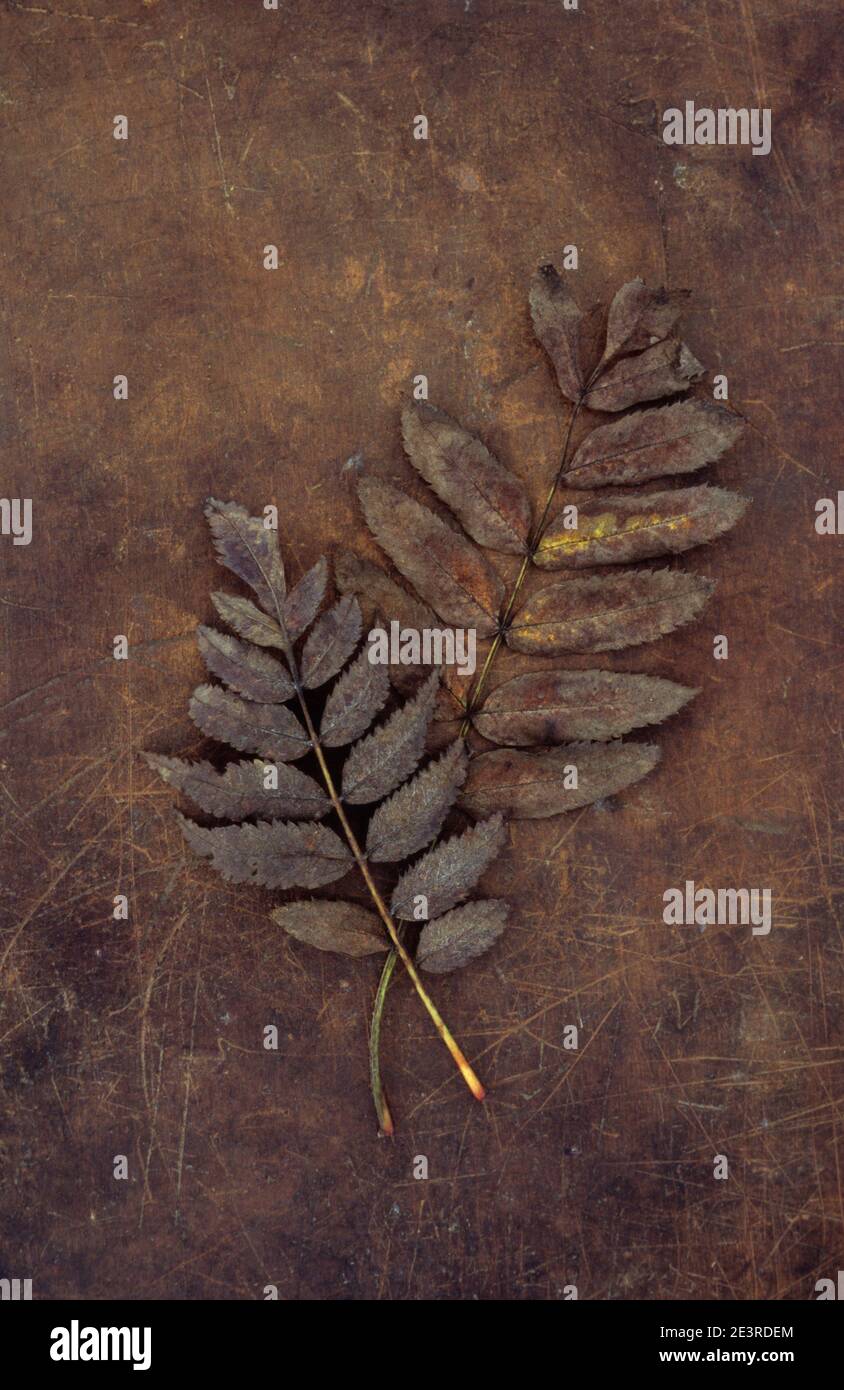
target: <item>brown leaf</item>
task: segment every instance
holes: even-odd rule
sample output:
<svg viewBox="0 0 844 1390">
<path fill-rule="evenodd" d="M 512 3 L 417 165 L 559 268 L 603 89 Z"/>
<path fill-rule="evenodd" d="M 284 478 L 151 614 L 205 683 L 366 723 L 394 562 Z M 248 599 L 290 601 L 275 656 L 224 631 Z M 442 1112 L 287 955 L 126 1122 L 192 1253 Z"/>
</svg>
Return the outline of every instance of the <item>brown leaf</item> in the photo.
<svg viewBox="0 0 844 1390">
<path fill-rule="evenodd" d="M 373 479 L 362 479 L 357 488 L 368 525 L 378 542 L 403 574 L 443 620 L 458 626 L 475 628 L 479 636 L 491 635 L 497 628 L 499 611 L 504 599 L 504 587 L 499 577 L 472 543 L 452 530 L 430 511 L 396 488 Z"/>
<path fill-rule="evenodd" d="M 340 747 L 360 737 L 368 728 L 387 700 L 390 688 L 387 670 L 384 666 L 369 662 L 369 648 L 365 646 L 333 687 L 326 702 L 320 728 L 321 742 L 328 747 Z"/>
<path fill-rule="evenodd" d="M 294 823 L 281 821 L 208 828 L 200 826 L 177 814 L 184 836 L 196 853 L 211 860 L 213 866 L 227 881 L 252 883 L 270 888 L 316 888 L 342 877 L 354 863 L 351 853 L 333 831 L 314 822 Z"/>
<path fill-rule="evenodd" d="M 283 607 L 283 623 L 290 641 L 293 642 L 306 631 L 314 619 L 325 594 L 328 574 L 326 559 L 322 557 L 303 577 L 285 599 Z"/>
<path fill-rule="evenodd" d="M 447 688 L 444 680 L 438 692 L 435 708 L 426 738 L 426 751 L 431 755 L 444 752 L 458 735 L 465 718 L 466 699 L 474 677 L 459 678 L 466 683 L 462 688 L 462 696 Z M 443 674 L 453 668 L 444 667 L 440 669 Z"/>
<path fill-rule="evenodd" d="M 187 795 L 202 810 L 221 819 L 241 820 L 253 816 L 269 818 L 321 818 L 332 808 L 329 798 L 312 778 L 282 763 L 274 765 L 278 786 L 274 791 L 264 786 L 267 764 L 261 760 L 233 762 L 221 774 L 207 761 L 190 763 L 181 759 L 144 754 L 146 760 L 165 782 Z"/>
<path fill-rule="evenodd" d="M 603 360 L 608 361 L 622 353 L 641 351 L 668 337 L 674 329 L 689 292 L 684 290 L 671 292 L 663 288 L 650 289 L 638 278 L 621 287 L 612 300 L 608 316 L 606 347 Z"/>
<path fill-rule="evenodd" d="M 716 587 L 713 580 L 682 571 L 624 571 L 611 576 L 572 579 L 544 588 L 527 600 L 505 635 L 512 650 L 550 656 L 564 652 L 598 652 L 620 649 L 651 641 L 696 618 Z"/>
<path fill-rule="evenodd" d="M 427 846 L 436 838 L 466 777 L 467 763 L 465 744 L 459 739 L 439 758 L 398 789 L 391 797 L 377 808 L 369 824 L 366 845 L 367 856 L 375 862 L 396 862 L 409 857 Z"/>
<path fill-rule="evenodd" d="M 699 380 L 705 370 L 686 346 L 675 337 L 659 343 L 641 353 L 622 358 L 602 373 L 585 398 L 587 408 L 597 411 L 617 412 L 639 402 L 657 399 L 687 389 L 691 382 Z"/>
<path fill-rule="evenodd" d="M 325 683 L 343 667 L 357 645 L 361 632 L 362 618 L 358 602 L 352 594 L 343 597 L 320 617 L 306 640 L 302 655 L 301 670 L 303 683 L 306 688 L 316 688 Z"/>
<path fill-rule="evenodd" d="M 419 632 L 437 626 L 438 619 L 427 605 L 394 582 L 381 567 L 347 550 L 340 549 L 335 555 L 335 582 L 340 593 L 352 593 L 357 597 L 366 625 L 370 627 L 377 618 L 378 625 L 389 627 L 390 621 L 398 621 L 402 626 Z M 391 663 L 388 669 L 390 679 L 396 688 L 405 694 L 414 688 L 425 671 L 421 666 Z"/>
<path fill-rule="evenodd" d="M 578 359 L 581 364 L 581 374 L 584 382 L 590 381 L 593 373 L 602 358 L 607 326 L 607 310 L 606 305 L 599 303 L 584 313 L 578 333 Z"/>
<path fill-rule="evenodd" d="M 342 797 L 349 804 L 364 804 L 381 799 L 402 783 L 415 769 L 423 755 L 427 728 L 432 715 L 439 683 L 439 672 L 432 672 L 415 698 L 409 701 L 383 724 L 351 748 L 343 768 L 342 779 Z"/>
<path fill-rule="evenodd" d="M 718 459 L 743 431 L 742 418 L 720 405 L 702 398 L 633 413 L 593 430 L 578 448 L 565 475 L 565 485 L 572 488 L 591 488 L 614 484 L 637 484 L 658 476 L 687 473 Z"/>
<path fill-rule="evenodd" d="M 218 591 L 211 594 L 212 602 L 223 621 L 242 637 L 259 646 L 276 648 L 288 652 L 290 644 L 279 626 L 272 618 L 265 614 L 247 598 Z"/>
<path fill-rule="evenodd" d="M 441 680 L 433 717 L 428 731 L 427 748 L 429 752 L 441 752 L 454 740 L 465 718 L 468 699 L 474 683 L 474 675 L 460 675 L 454 666 L 445 665 L 440 668 Z"/>
<path fill-rule="evenodd" d="M 205 510 L 214 541 L 219 563 L 243 579 L 254 591 L 262 608 L 278 619 L 285 592 L 285 580 L 276 531 L 265 526 L 263 517 L 252 517 L 243 506 L 232 502 L 225 503 L 209 497 Z"/>
<path fill-rule="evenodd" d="M 503 817 L 495 815 L 430 850 L 399 879 L 392 897 L 392 913 L 401 920 L 415 921 L 415 899 L 422 895 L 427 901 L 428 920 L 438 917 L 465 899 L 485 870 L 502 848 L 507 838 Z"/>
<path fill-rule="evenodd" d="M 420 631 L 433 625 L 434 616 L 430 608 L 393 581 L 381 567 L 343 548 L 335 553 L 334 568 L 336 586 L 341 593 L 356 595 L 366 624 L 370 624 L 377 613 L 387 622 L 397 620 L 404 626 Z"/>
<path fill-rule="evenodd" d="M 581 740 L 608 740 L 624 734 L 637 727 L 661 722 L 675 713 L 699 691 L 660 678 L 644 675 L 592 670 L 588 671 L 544 671 L 525 674 L 504 683 L 496 689 L 473 718 L 474 725 L 484 737 L 495 743 L 513 745 L 553 744 Z"/>
<path fill-rule="evenodd" d="M 553 265 L 544 265 L 534 274 L 530 292 L 530 308 L 536 335 L 552 362 L 562 394 L 571 401 L 578 400 L 585 383 L 581 350 L 583 317 L 568 289 Z"/>
<path fill-rule="evenodd" d="M 660 760 L 660 748 L 655 745 L 620 742 L 610 743 L 583 743 L 539 751 L 528 751 L 512 748 L 498 748 L 471 759 L 467 784 L 460 797 L 460 806 L 481 818 L 499 810 L 513 820 L 551 817 L 587 805 L 621 791 L 649 773 Z M 577 768 L 577 787 L 566 786 L 571 779 L 565 768 Z"/>
<path fill-rule="evenodd" d="M 293 937 L 320 950 L 356 957 L 387 951 L 390 946 L 384 927 L 374 914 L 352 902 L 319 900 L 288 903 L 270 912 L 271 918 Z"/>
<path fill-rule="evenodd" d="M 534 561 L 541 569 L 576 569 L 599 565 L 617 564 L 682 552 L 711 540 L 729 530 L 742 517 L 749 500 L 724 489 L 702 486 L 663 492 L 594 498 L 578 504 L 577 528 L 569 531 L 564 524 L 565 511 L 553 520 L 541 540 Z"/>
<path fill-rule="evenodd" d="M 489 949 L 504 931 L 509 915 L 509 906 L 504 900 L 480 900 L 456 909 L 425 926 L 420 934 L 415 961 L 423 969 L 431 973 L 447 973 L 463 966 Z"/>
<path fill-rule="evenodd" d="M 228 743 L 237 749 L 284 762 L 297 760 L 309 750 L 310 742 L 304 729 L 292 712 L 284 705 L 256 703 L 244 700 L 218 687 L 203 684 L 195 690 L 190 703 L 190 715 L 204 734 Z"/>
<path fill-rule="evenodd" d="M 402 420 L 405 449 L 413 465 L 441 500 L 449 506 L 470 536 L 481 545 L 499 551 L 524 554 L 531 523 L 531 507 L 525 488 L 519 479 L 493 456 L 479 439 L 464 429 L 446 414 L 427 402 L 416 402 L 403 411 Z"/>
<path fill-rule="evenodd" d="M 252 700 L 267 703 L 281 703 L 291 698 L 295 693 L 293 684 L 287 672 L 278 660 L 248 643 L 203 625 L 198 628 L 197 638 L 199 649 L 209 670 L 240 694 Z"/>
</svg>

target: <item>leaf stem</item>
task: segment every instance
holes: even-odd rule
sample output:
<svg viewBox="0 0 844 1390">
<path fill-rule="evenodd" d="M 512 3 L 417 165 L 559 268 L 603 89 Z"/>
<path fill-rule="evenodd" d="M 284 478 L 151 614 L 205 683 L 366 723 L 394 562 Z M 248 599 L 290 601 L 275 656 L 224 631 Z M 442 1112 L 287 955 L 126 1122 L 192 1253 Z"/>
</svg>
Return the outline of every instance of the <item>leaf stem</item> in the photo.
<svg viewBox="0 0 844 1390">
<path fill-rule="evenodd" d="M 477 706 L 519 595 L 544 533 L 550 509 L 569 462 L 569 450 L 574 427 L 584 400 L 600 369 L 596 368 L 573 405 L 566 432 L 560 462 L 538 521 L 532 532 L 524 558 L 496 633 L 479 674 L 467 699 L 465 716 L 459 731 L 459 737 L 465 738 L 471 725 L 471 717 Z M 373 1098 L 381 1120 L 381 1107 L 384 1102 L 380 1082 L 380 1066 L 378 1054 L 381 1021 L 391 980 L 398 954 L 393 950 L 385 963 L 374 1006 L 370 1037 L 370 1064 Z"/>
<path fill-rule="evenodd" d="M 260 559 L 246 537 L 241 536 L 241 541 L 247 548 L 273 598 L 277 619 L 285 644 L 284 648 L 301 713 L 334 810 L 340 822 L 353 855 L 393 945 L 393 952 L 400 957 L 433 1023 L 436 1031 L 448 1049 L 470 1091 L 481 1102 L 485 1096 L 484 1089 L 427 992 L 412 961 L 403 944 L 391 915 L 373 879 L 368 862 L 351 827 L 327 764 L 322 746 L 305 697 L 301 676 L 279 596 Z M 380 1029 L 380 1013 L 376 1027 Z M 392 1121 L 387 1110 L 390 1126 Z"/>
<path fill-rule="evenodd" d="M 477 705 L 512 614 L 515 605 L 533 559 L 537 552 L 547 523 L 549 511 L 568 463 L 569 449 L 574 426 L 591 382 L 591 378 L 573 405 L 569 420 L 560 462 L 538 521 L 532 532 L 523 561 L 501 619 L 498 630 L 488 652 L 482 668 L 467 700 L 465 716 L 460 731 L 460 736 L 465 737 L 471 725 L 471 717 Z"/>
<path fill-rule="evenodd" d="M 408 952 L 402 942 L 395 924 L 371 873 L 368 862 L 352 829 L 329 769 L 298 678 L 298 672 L 294 672 L 294 679 L 304 720 L 333 808 L 339 819 L 349 845 L 375 905 L 393 944 L 394 951 L 400 958 L 441 1039 L 449 1051 L 470 1091 L 479 1101 L 485 1098 L 485 1090 L 441 1016 L 425 987 Z"/>
<path fill-rule="evenodd" d="M 380 1035 L 382 1018 L 387 994 L 398 957 L 395 950 L 391 950 L 383 968 L 374 1004 L 370 1032 L 370 1042 L 369 1046 L 371 1090 L 380 1127 L 385 1135 L 392 1137 L 394 1133 L 394 1125 L 382 1084 L 380 1069 Z"/>
</svg>

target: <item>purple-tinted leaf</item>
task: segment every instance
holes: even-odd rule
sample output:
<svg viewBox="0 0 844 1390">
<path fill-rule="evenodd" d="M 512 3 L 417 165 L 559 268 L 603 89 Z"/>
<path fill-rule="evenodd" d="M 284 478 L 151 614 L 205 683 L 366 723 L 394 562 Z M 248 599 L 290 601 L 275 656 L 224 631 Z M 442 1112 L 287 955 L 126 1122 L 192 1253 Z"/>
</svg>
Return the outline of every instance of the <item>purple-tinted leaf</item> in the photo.
<svg viewBox="0 0 844 1390">
<path fill-rule="evenodd" d="M 427 924 L 420 934 L 416 955 L 416 963 L 429 973 L 448 973 L 463 966 L 489 949 L 504 931 L 509 915 L 509 905 L 503 900 L 482 900 L 464 905 Z"/>
<path fill-rule="evenodd" d="M 465 746 L 462 740 L 458 740 L 439 758 L 398 789 L 391 797 L 377 808 L 369 824 L 366 845 L 367 856 L 374 861 L 396 862 L 409 857 L 427 846 L 436 838 L 466 777 L 467 761 Z"/>
<path fill-rule="evenodd" d="M 319 618 L 308 637 L 302 653 L 301 670 L 303 684 L 307 689 L 321 686 L 342 668 L 354 650 L 360 637 L 362 622 L 361 612 L 356 598 L 350 595 L 342 598 Z"/>
<path fill-rule="evenodd" d="M 351 853 L 332 830 L 312 822 L 297 824 L 281 821 L 208 828 L 200 826 L 178 814 L 178 819 L 186 839 L 195 852 L 210 859 L 214 868 L 229 882 L 248 882 L 270 888 L 316 888 L 342 877 L 354 863 Z"/>
<path fill-rule="evenodd" d="M 272 765 L 276 787 L 267 787 L 268 764 L 260 760 L 232 763 L 221 773 L 206 761 L 190 763 L 180 759 L 148 754 L 144 754 L 145 759 L 164 781 L 186 795 L 202 810 L 221 819 L 240 820 L 253 816 L 268 818 L 322 818 L 331 808 L 331 802 L 325 793 L 312 778 L 282 763 Z"/>
<path fill-rule="evenodd" d="M 424 898 L 427 904 L 427 914 L 429 921 L 440 916 L 465 899 L 506 842 L 506 831 L 503 819 L 499 814 L 438 845 L 402 875 L 392 896 L 392 912 L 395 917 L 409 921 L 417 920 L 418 899 Z"/>
<path fill-rule="evenodd" d="M 208 736 L 228 743 L 234 748 L 284 762 L 293 761 L 304 755 L 310 747 L 308 736 L 294 714 L 284 705 L 261 704 L 244 700 L 216 686 L 202 685 L 195 690 L 190 703 L 190 714 L 200 730 Z"/>
<path fill-rule="evenodd" d="M 293 684 L 287 672 L 278 660 L 253 645 L 206 626 L 200 626 L 198 630 L 198 646 L 208 669 L 238 693 L 252 700 L 264 703 L 281 703 L 291 698 L 295 693 Z"/>
</svg>

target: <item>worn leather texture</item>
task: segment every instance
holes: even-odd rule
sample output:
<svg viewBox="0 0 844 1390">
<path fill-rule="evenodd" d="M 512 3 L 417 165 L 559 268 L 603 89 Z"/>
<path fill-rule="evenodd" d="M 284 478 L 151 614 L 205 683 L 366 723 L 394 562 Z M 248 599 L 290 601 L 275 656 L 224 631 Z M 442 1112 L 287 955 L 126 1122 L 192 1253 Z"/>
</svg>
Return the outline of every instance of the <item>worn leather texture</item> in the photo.
<svg viewBox="0 0 844 1390">
<path fill-rule="evenodd" d="M 549 0 L 287 3 L 273 13 L 254 0 L 73 0 L 9 3 L 1 13 L 3 494 L 34 499 L 32 544 L 0 539 L 2 907 L 0 1273 L 32 1280 L 35 1298 L 262 1299 L 269 1284 L 285 1299 L 559 1299 L 572 1284 L 585 1299 L 803 1298 L 842 1265 L 841 684 L 840 537 L 816 534 L 814 503 L 840 486 L 840 281 L 836 281 L 835 7 L 818 0 L 784 8 L 774 0 L 581 0 L 577 13 Z M 434 979 L 437 1002 L 490 1091 L 483 1107 L 468 1096 L 405 979 L 392 991 L 384 1027 L 385 1075 L 399 1133 L 379 1141 L 368 1089 L 366 1031 L 379 965 L 309 952 L 268 919 L 279 894 L 227 886 L 186 849 L 173 816 L 174 798 L 137 757 L 140 749 L 190 756 L 205 748 L 186 711 L 202 670 L 193 635 L 221 581 L 201 513 L 206 495 L 279 507 L 281 540 L 294 578 L 337 543 L 376 558 L 354 498 L 355 464 L 425 495 L 401 452 L 399 398 L 421 372 L 435 401 L 480 435 L 544 499 L 568 417 L 526 313 L 530 273 L 571 244 L 580 252 L 574 292 L 587 305 L 634 276 L 692 290 L 684 337 L 749 422 L 744 438 L 704 475 L 753 499 L 733 533 L 679 563 L 718 579 L 717 595 L 697 624 L 600 664 L 700 685 L 702 694 L 662 730 L 659 771 L 613 801 L 546 822 L 519 822 L 484 887 L 514 902 L 513 924 L 494 950 L 462 973 Z M 772 108 L 774 150 L 668 147 L 660 139 L 662 111 L 685 102 Z M 685 883 L 772 889 L 773 928 L 664 926 L 663 891 Z M 113 660 L 114 635 L 129 637 L 130 660 Z M 128 922 L 111 917 L 117 893 L 129 896 Z M 263 1049 L 265 1025 L 279 1026 L 279 1051 Z M 712 659 L 716 634 L 729 637 L 729 660 Z M 429 119 L 428 141 L 412 138 L 416 114 Z M 278 271 L 261 264 L 268 243 L 279 247 Z M 129 1180 L 113 1178 L 116 1154 L 128 1157 Z M 115 375 L 128 376 L 128 400 L 113 398 Z M 113 138 L 115 115 L 128 117 L 128 140 Z M 578 1051 L 563 1047 L 567 1024 L 579 1028 Z"/>
</svg>

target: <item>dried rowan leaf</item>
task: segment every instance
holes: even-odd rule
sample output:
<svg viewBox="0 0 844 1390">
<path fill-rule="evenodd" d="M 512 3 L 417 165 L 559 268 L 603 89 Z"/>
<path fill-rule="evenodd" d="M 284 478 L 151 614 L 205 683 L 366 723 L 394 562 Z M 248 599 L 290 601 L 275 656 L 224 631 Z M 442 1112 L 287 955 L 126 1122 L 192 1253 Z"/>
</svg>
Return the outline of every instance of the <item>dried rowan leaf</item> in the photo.
<svg viewBox="0 0 844 1390">
<path fill-rule="evenodd" d="M 455 909 L 425 926 L 420 934 L 416 955 L 416 963 L 427 972 L 442 974 L 460 968 L 489 949 L 504 931 L 509 915 L 509 906 L 504 900 L 480 900 Z"/>
<path fill-rule="evenodd" d="M 667 338 L 674 329 L 689 292 L 684 290 L 671 292 L 663 288 L 650 289 L 638 278 L 620 287 L 613 299 L 608 314 L 606 347 L 603 360 L 608 361 L 623 353 L 641 351 Z"/>
<path fill-rule="evenodd" d="M 553 265 L 544 265 L 534 274 L 530 292 L 530 308 L 536 335 L 552 362 L 562 394 L 571 401 L 577 400 L 583 390 L 585 379 L 581 353 L 583 316 L 566 286 Z"/>
<path fill-rule="evenodd" d="M 264 526 L 264 518 L 251 516 L 243 506 L 232 502 L 225 503 L 209 497 L 205 510 L 214 541 L 219 563 L 232 571 L 254 590 L 262 609 L 278 618 L 285 593 L 285 579 L 276 530 Z"/>
<path fill-rule="evenodd" d="M 290 641 L 293 642 L 306 631 L 314 619 L 325 594 L 328 572 L 326 559 L 322 557 L 303 577 L 291 591 L 284 601 L 282 614 L 284 627 Z"/>
<path fill-rule="evenodd" d="M 434 616 L 430 608 L 393 581 L 380 566 L 358 556 L 352 551 L 342 549 L 335 552 L 334 569 L 337 589 L 344 594 L 354 594 L 358 599 L 365 623 L 370 624 L 377 613 L 388 623 L 394 619 L 404 626 L 418 631 L 431 626 Z"/>
<path fill-rule="evenodd" d="M 467 763 L 465 744 L 458 739 L 443 755 L 406 783 L 376 809 L 369 824 L 366 845 L 367 858 L 377 862 L 395 862 L 409 857 L 430 844 L 438 835 L 466 777 Z"/>
<path fill-rule="evenodd" d="M 472 718 L 477 730 L 494 743 L 518 746 L 586 740 L 608 740 L 624 734 L 637 727 L 659 723 L 674 714 L 699 691 L 657 677 L 599 670 L 534 672 L 519 676 L 499 686 Z"/>
<path fill-rule="evenodd" d="M 386 667 L 369 662 L 369 649 L 364 647 L 355 660 L 338 680 L 328 697 L 323 714 L 320 729 L 321 742 L 328 747 L 338 747 L 350 743 L 364 734 L 387 700 L 390 688 Z"/>
<path fill-rule="evenodd" d="M 700 398 L 632 413 L 593 430 L 578 448 L 565 475 L 565 485 L 574 488 L 591 488 L 614 484 L 636 484 L 661 476 L 691 472 L 719 458 L 744 429 L 741 418 L 721 405 Z"/>
<path fill-rule="evenodd" d="M 208 669 L 238 693 L 252 700 L 267 703 L 282 703 L 295 694 L 293 682 L 279 661 L 250 643 L 242 642 L 230 635 L 202 625 L 198 629 L 197 639 L 199 648 Z"/>
<path fill-rule="evenodd" d="M 351 853 L 333 831 L 314 822 L 294 823 L 281 821 L 208 828 L 200 826 L 177 814 L 184 836 L 196 853 L 211 860 L 213 867 L 229 882 L 248 882 L 270 888 L 316 888 L 342 877 L 354 863 Z"/>
<path fill-rule="evenodd" d="M 218 687 L 203 684 L 195 690 L 190 702 L 190 715 L 204 734 L 226 742 L 237 749 L 284 762 L 297 760 L 309 750 L 310 742 L 305 731 L 293 713 L 284 705 L 258 703 L 244 700 Z"/>
<path fill-rule="evenodd" d="M 499 577 L 472 543 L 452 530 L 430 511 L 396 488 L 373 479 L 361 479 L 358 490 L 366 520 L 376 539 L 401 572 L 444 621 L 466 628 L 475 627 L 479 636 L 491 635 L 497 628 L 499 611 L 504 599 L 504 587 Z"/>
<path fill-rule="evenodd" d="M 240 820 L 253 816 L 268 818 L 320 819 L 332 808 L 329 798 L 312 778 L 282 763 L 273 765 L 278 788 L 269 790 L 265 785 L 267 764 L 259 760 L 234 762 L 221 773 L 206 761 L 192 763 L 176 758 L 144 754 L 147 763 L 169 784 L 185 794 L 202 810 L 221 819 Z"/>
<path fill-rule="evenodd" d="M 307 688 L 316 688 L 325 683 L 343 667 L 357 645 L 361 633 L 362 617 L 357 599 L 352 595 L 343 597 L 320 617 L 306 640 L 301 659 L 301 671 L 303 684 Z"/>
<path fill-rule="evenodd" d="M 620 742 L 610 743 L 582 743 L 538 751 L 509 748 L 498 748 L 471 759 L 468 779 L 459 800 L 459 805 L 474 815 L 483 817 L 498 811 L 513 819 L 547 818 L 582 807 L 621 791 L 647 775 L 658 763 L 661 751 L 657 745 Z M 577 786 L 570 786 L 572 766 L 577 770 Z"/>
<path fill-rule="evenodd" d="M 606 335 L 607 319 L 607 307 L 600 302 L 584 313 L 578 333 L 578 355 L 581 366 L 581 374 L 584 382 L 590 381 L 602 358 Z"/>
<path fill-rule="evenodd" d="M 430 850 L 400 878 L 393 893 L 391 908 L 393 915 L 402 920 L 415 920 L 415 900 L 421 896 L 427 900 L 427 911 L 429 921 L 440 916 L 465 899 L 506 841 L 506 831 L 503 817 L 495 815 Z"/>
<path fill-rule="evenodd" d="M 351 748 L 343 768 L 342 779 L 342 797 L 349 804 L 366 804 L 388 795 L 414 771 L 423 755 L 427 728 L 433 712 L 439 683 L 439 672 L 432 672 L 414 699 L 407 702 L 384 723 Z"/>
<path fill-rule="evenodd" d="M 541 569 L 577 568 L 623 563 L 681 552 L 712 540 L 729 530 L 742 517 L 749 500 L 724 489 L 702 486 L 663 492 L 594 498 L 578 504 L 577 527 L 569 531 L 564 524 L 565 511 L 552 521 L 540 542 L 534 561 Z"/>
<path fill-rule="evenodd" d="M 270 914 L 271 918 L 293 937 L 320 950 L 358 957 L 387 951 L 390 946 L 384 927 L 377 916 L 352 902 L 319 900 L 293 902 L 274 909 Z"/>
<path fill-rule="evenodd" d="M 339 550 L 335 556 L 335 581 L 340 592 L 353 594 L 357 597 L 366 625 L 388 626 L 393 621 L 398 621 L 403 628 L 418 632 L 435 627 L 438 620 L 430 608 L 393 581 L 381 567 L 347 550 Z M 414 689 L 425 670 L 421 665 L 390 663 L 388 670 L 390 680 L 399 691 L 405 694 Z"/>
<path fill-rule="evenodd" d="M 530 654 L 553 655 L 565 652 L 598 652 L 621 649 L 651 641 L 696 618 L 714 590 L 714 581 L 691 573 L 665 570 L 657 571 L 625 571 L 611 576 L 572 579 L 544 588 L 527 600 L 505 635 L 510 648 Z"/>
<path fill-rule="evenodd" d="M 585 397 L 585 403 L 591 410 L 613 412 L 622 410 L 639 402 L 653 400 L 685 390 L 703 375 L 704 369 L 685 344 L 673 337 L 632 356 L 622 358 L 603 372 Z"/>
<path fill-rule="evenodd" d="M 285 634 L 276 622 L 245 597 L 218 591 L 211 594 L 212 602 L 223 621 L 242 637 L 258 646 L 275 648 L 288 652 L 290 644 Z"/>
<path fill-rule="evenodd" d="M 470 536 L 481 545 L 499 551 L 524 554 L 531 523 L 531 507 L 525 488 L 519 479 L 496 459 L 479 439 L 464 429 L 446 414 L 427 402 L 415 402 L 403 411 L 402 420 L 405 449 L 413 465 L 441 500 L 449 506 Z"/>
</svg>

